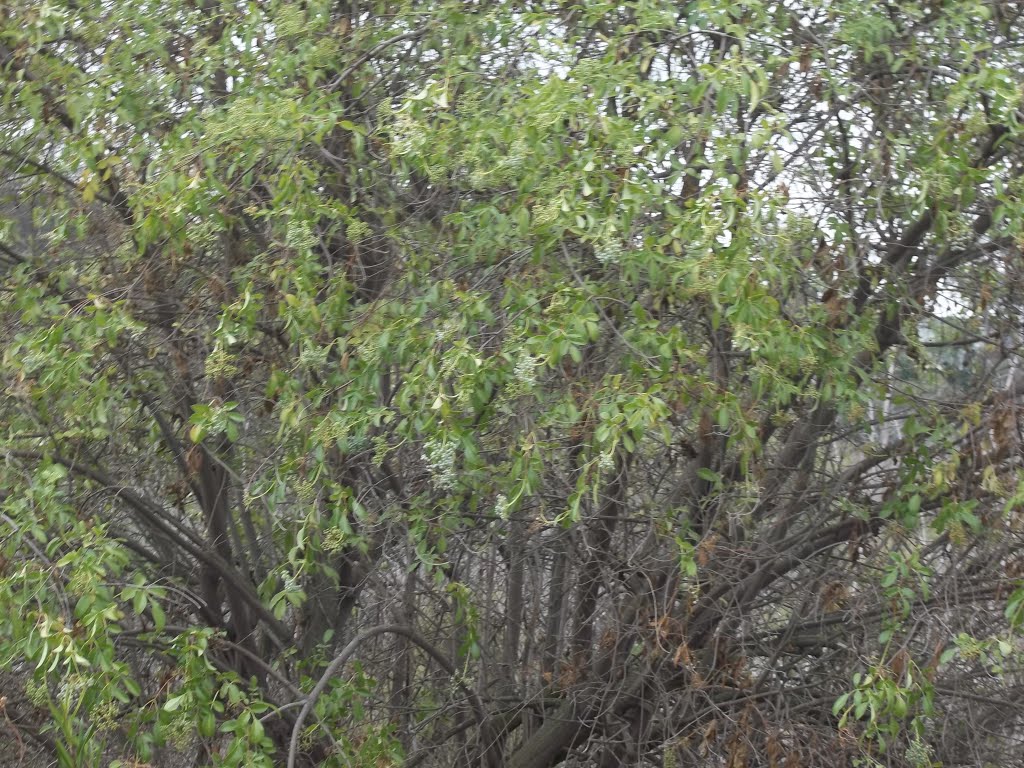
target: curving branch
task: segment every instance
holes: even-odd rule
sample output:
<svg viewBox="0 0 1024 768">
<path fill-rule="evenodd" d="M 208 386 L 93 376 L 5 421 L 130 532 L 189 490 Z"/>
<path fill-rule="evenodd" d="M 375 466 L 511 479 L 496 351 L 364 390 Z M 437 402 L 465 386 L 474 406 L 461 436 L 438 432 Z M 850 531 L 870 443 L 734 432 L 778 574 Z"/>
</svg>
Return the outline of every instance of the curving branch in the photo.
<svg viewBox="0 0 1024 768">
<path fill-rule="evenodd" d="M 303 724 L 336 673 L 354 654 L 361 644 L 374 637 L 384 634 L 393 634 L 405 637 L 419 647 L 433 659 L 452 677 L 467 696 L 472 706 L 478 724 L 484 727 L 487 715 L 479 696 L 458 678 L 455 668 L 445 656 L 425 638 L 408 625 L 380 625 L 365 630 L 352 639 L 328 666 L 306 699 L 303 707 L 296 719 L 291 736 L 287 761 L 287 768 L 294 768 L 298 750 L 298 743 Z"/>
</svg>

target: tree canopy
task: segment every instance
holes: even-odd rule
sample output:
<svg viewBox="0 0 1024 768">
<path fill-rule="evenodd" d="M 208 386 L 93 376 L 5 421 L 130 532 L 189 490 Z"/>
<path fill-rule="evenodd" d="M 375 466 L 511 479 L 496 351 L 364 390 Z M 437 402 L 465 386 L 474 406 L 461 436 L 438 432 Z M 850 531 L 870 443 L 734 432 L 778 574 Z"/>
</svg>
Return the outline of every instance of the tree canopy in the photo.
<svg viewBox="0 0 1024 768">
<path fill-rule="evenodd" d="M 641 766 L 1024 766 L 1024 482 L 1020 426 L 1024 243 L 1024 6 L 1003 0 L 537 0 L 97 0 L 0 0 L 0 677 L 0 761 L 68 768 L 214 766 L 586 767 Z"/>
</svg>

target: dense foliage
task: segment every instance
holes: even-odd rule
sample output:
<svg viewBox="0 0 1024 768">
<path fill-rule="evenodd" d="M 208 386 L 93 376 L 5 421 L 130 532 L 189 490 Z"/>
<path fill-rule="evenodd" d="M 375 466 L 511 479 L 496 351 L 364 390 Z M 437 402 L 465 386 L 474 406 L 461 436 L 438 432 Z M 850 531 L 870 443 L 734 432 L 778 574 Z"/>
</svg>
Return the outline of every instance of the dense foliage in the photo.
<svg viewBox="0 0 1024 768">
<path fill-rule="evenodd" d="M 617 2 L 421 0 L 8 0 L 0 3 L 0 639 L 0 762 L 71 766 L 657 766 L 1024 766 L 1024 489 L 1019 428 L 1023 276 L 1024 8 L 1001 0 L 621 0 Z"/>
</svg>

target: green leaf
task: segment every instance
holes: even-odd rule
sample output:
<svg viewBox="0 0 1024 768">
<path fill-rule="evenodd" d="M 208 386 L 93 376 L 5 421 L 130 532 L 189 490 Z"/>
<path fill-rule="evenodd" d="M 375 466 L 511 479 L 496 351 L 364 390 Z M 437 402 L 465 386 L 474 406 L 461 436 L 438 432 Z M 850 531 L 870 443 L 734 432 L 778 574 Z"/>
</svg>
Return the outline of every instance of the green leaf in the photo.
<svg viewBox="0 0 1024 768">
<path fill-rule="evenodd" d="M 915 493 L 909 498 L 907 505 L 907 510 L 910 515 L 917 515 L 920 509 L 922 500 L 920 494 Z"/>
<path fill-rule="evenodd" d="M 697 470 L 697 475 L 704 480 L 716 484 L 716 485 L 720 483 L 722 478 L 718 473 L 708 468 L 702 467 Z"/>
<path fill-rule="evenodd" d="M 851 694 L 848 692 L 839 696 L 833 705 L 832 710 L 833 716 L 837 715 L 844 710 Z"/>
<path fill-rule="evenodd" d="M 163 631 L 166 625 L 166 619 L 164 611 L 161 605 L 156 601 L 149 601 L 149 607 L 154 622 L 154 626 L 157 632 Z"/>
<path fill-rule="evenodd" d="M 174 712 L 180 709 L 182 706 L 189 698 L 188 694 L 182 694 L 180 695 L 174 696 L 167 699 L 162 707 L 164 711 L 170 712 Z"/>
</svg>

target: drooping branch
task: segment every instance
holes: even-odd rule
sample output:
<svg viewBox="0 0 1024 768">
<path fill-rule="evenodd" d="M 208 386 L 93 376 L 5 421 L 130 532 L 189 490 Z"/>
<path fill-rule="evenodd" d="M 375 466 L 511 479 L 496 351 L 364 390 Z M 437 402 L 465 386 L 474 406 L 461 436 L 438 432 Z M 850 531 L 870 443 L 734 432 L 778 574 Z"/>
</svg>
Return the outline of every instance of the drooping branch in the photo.
<svg viewBox="0 0 1024 768">
<path fill-rule="evenodd" d="M 93 481 L 111 492 L 124 501 L 141 516 L 146 523 L 200 562 L 216 571 L 228 584 L 233 591 L 253 609 L 280 642 L 291 642 L 292 632 L 269 611 L 252 589 L 251 585 L 227 562 L 207 548 L 205 544 L 186 528 L 170 522 L 171 516 L 163 509 L 131 489 L 119 483 L 101 469 L 84 465 L 58 453 L 47 455 L 36 451 L 8 450 L 7 454 L 13 457 L 38 461 L 47 458 L 64 466 L 71 472 Z"/>
</svg>

